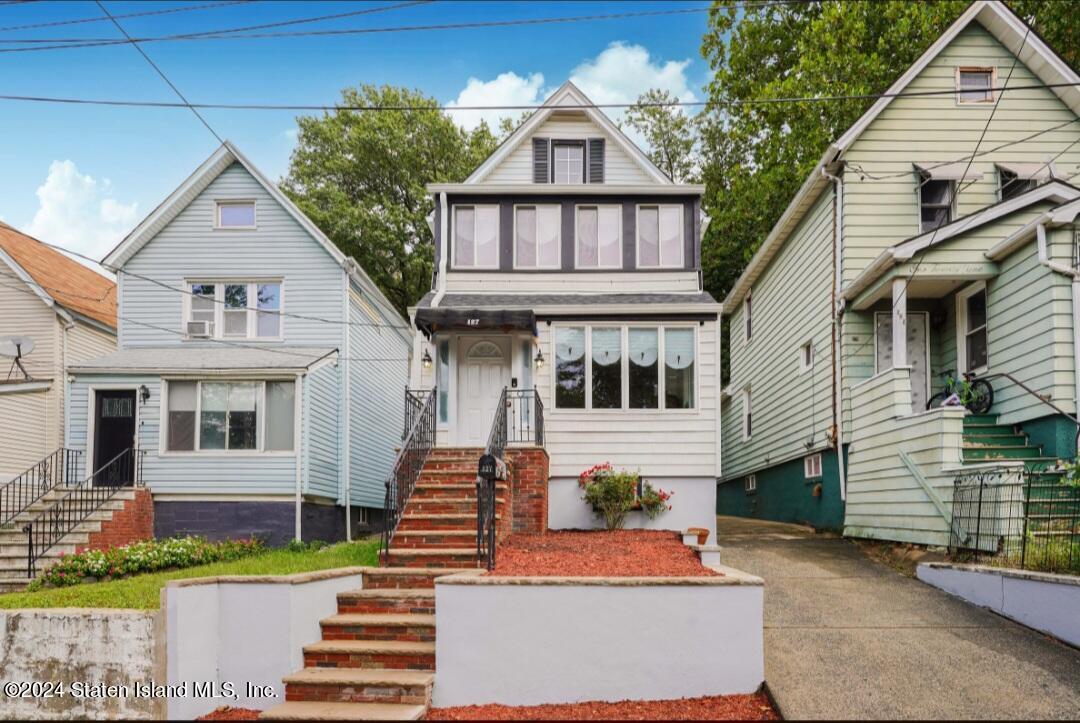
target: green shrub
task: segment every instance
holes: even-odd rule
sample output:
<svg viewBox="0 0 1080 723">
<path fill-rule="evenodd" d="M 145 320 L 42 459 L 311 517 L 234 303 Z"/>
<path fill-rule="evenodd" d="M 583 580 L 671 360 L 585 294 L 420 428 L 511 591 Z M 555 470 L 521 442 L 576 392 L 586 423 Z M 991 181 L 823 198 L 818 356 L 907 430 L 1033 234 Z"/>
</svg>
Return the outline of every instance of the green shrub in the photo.
<svg viewBox="0 0 1080 723">
<path fill-rule="evenodd" d="M 92 550 L 72 555 L 62 555 L 57 563 L 46 569 L 41 577 L 31 583 L 27 589 L 31 591 L 47 587 L 61 587 L 121 578 L 142 573 L 171 569 L 179 569 L 216 562 L 234 560 L 262 552 L 266 549 L 260 540 L 252 539 L 211 542 L 199 536 L 142 541 L 106 550 Z"/>
<path fill-rule="evenodd" d="M 648 481 L 643 483 L 641 492 L 639 497 L 639 501 L 641 508 L 650 519 L 655 519 L 664 512 L 672 509 L 669 501 L 674 492 L 667 492 L 662 489 L 653 487 Z"/>
<path fill-rule="evenodd" d="M 622 529 L 627 514 L 635 505 L 639 473 L 622 470 L 617 473 L 608 462 L 593 467 L 579 475 L 579 484 L 584 491 L 584 499 L 592 508 L 595 515 L 603 521 L 607 530 Z"/>
</svg>

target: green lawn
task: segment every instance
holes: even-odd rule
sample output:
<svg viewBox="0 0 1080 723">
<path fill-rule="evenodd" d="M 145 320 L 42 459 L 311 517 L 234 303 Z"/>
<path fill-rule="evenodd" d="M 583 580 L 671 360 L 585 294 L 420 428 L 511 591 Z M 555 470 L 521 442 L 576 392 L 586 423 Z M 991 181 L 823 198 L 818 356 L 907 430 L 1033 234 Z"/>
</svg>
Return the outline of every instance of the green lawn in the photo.
<svg viewBox="0 0 1080 723">
<path fill-rule="evenodd" d="M 373 538 L 355 543 L 342 543 L 314 551 L 292 552 L 282 549 L 271 550 L 261 554 L 233 561 L 215 563 L 178 570 L 145 574 L 114 581 L 43 590 L 25 593 L 0 594 L 0 608 L 57 608 L 66 607 L 158 609 L 160 601 L 160 590 L 170 580 L 223 575 L 278 575 L 352 566 L 377 566 L 379 539 Z"/>
</svg>

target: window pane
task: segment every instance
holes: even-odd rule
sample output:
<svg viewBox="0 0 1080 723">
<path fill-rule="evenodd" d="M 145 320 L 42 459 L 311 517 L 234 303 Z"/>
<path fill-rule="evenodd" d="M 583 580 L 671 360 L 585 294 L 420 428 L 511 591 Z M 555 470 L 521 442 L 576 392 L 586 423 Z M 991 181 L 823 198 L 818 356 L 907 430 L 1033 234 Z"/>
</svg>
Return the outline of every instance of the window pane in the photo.
<svg viewBox="0 0 1080 723">
<path fill-rule="evenodd" d="M 476 217 L 476 265 L 486 267 L 498 266 L 498 235 L 499 213 L 498 207 L 484 207 L 475 209 Z"/>
<path fill-rule="evenodd" d="M 987 339 L 986 328 L 967 334 L 966 338 L 967 360 L 967 369 L 970 371 L 987 365 Z"/>
<path fill-rule="evenodd" d="M 960 71 L 960 98 L 962 102 L 992 101 L 992 93 L 991 89 L 992 75 L 990 71 Z"/>
<path fill-rule="evenodd" d="M 946 207 L 935 208 L 931 207 L 923 207 L 921 214 L 921 229 L 924 233 L 949 223 L 950 209 Z"/>
<path fill-rule="evenodd" d="M 694 407 L 694 333 L 693 329 L 665 329 L 664 343 L 665 347 L 665 409 L 688 409 Z"/>
<path fill-rule="evenodd" d="M 578 252 L 577 267 L 582 268 L 593 268 L 597 266 L 598 260 L 598 209 L 594 207 L 578 208 Z"/>
<path fill-rule="evenodd" d="M 986 325 L 986 298 L 985 291 L 980 291 L 968 297 L 966 301 L 967 309 L 967 330 L 973 330 Z"/>
<path fill-rule="evenodd" d="M 555 144 L 555 183 L 583 183 L 584 179 L 583 168 L 583 148 L 579 145 L 561 145 Z"/>
<path fill-rule="evenodd" d="M 439 423 L 448 423 L 449 375 L 449 340 L 443 340 L 438 343 L 437 356 L 436 385 L 438 389 L 438 397 L 437 402 Z"/>
<path fill-rule="evenodd" d="M 557 408 L 585 408 L 585 334 L 583 328 L 557 328 L 556 333 L 556 379 L 555 400 Z"/>
<path fill-rule="evenodd" d="M 257 336 L 262 337 L 278 337 L 280 332 L 280 313 L 264 313 L 268 311 L 280 311 L 280 284 L 260 284 L 257 288 L 257 307 L 260 311 L 257 315 Z"/>
<path fill-rule="evenodd" d="M 225 286 L 224 328 L 223 333 L 227 336 L 247 336 L 247 284 L 230 284 Z"/>
<path fill-rule="evenodd" d="M 475 262 L 475 216 L 474 209 L 470 207 L 455 209 L 455 225 L 454 264 L 460 266 L 473 266 Z"/>
<path fill-rule="evenodd" d="M 621 252 L 620 223 L 621 207 L 604 207 L 599 210 L 599 264 L 604 267 L 621 267 Z"/>
<path fill-rule="evenodd" d="M 643 267 L 654 267 L 659 265 L 659 216 L 657 207 L 644 207 L 639 210 L 638 218 L 640 226 L 638 236 L 640 246 L 639 251 L 639 264 Z"/>
<path fill-rule="evenodd" d="M 232 450 L 241 449 L 248 450 L 256 448 L 256 404 L 257 386 L 253 383 L 229 384 L 228 441 L 228 448 Z"/>
<path fill-rule="evenodd" d="M 543 206 L 538 208 L 538 247 L 539 265 L 548 268 L 559 266 L 559 248 L 561 217 L 561 206 Z"/>
<path fill-rule="evenodd" d="M 921 188 L 921 201 L 924 206 L 933 205 L 947 205 L 951 204 L 951 181 L 945 180 L 929 180 L 924 182 Z"/>
<path fill-rule="evenodd" d="M 520 267 L 535 267 L 537 262 L 536 253 L 537 210 L 531 206 L 516 209 L 515 233 L 516 265 Z"/>
<path fill-rule="evenodd" d="M 225 203 L 218 205 L 219 215 L 219 225 L 222 227 L 250 227 L 255 225 L 255 203 Z"/>
<path fill-rule="evenodd" d="M 191 301 L 191 320 L 196 321 L 204 321 L 215 322 L 215 285 L 211 284 L 192 284 L 191 289 L 192 294 Z"/>
<path fill-rule="evenodd" d="M 633 409 L 655 409 L 659 407 L 658 334 L 657 329 L 647 329 L 629 328 L 628 333 L 629 380 L 629 406 Z"/>
<path fill-rule="evenodd" d="M 200 450 L 219 450 L 225 448 L 226 418 L 228 403 L 228 385 L 221 383 L 202 383 L 201 391 Z"/>
<path fill-rule="evenodd" d="M 195 382 L 169 382 L 168 387 L 168 426 L 167 449 L 171 451 L 194 451 L 195 433 L 195 419 L 197 386 Z"/>
<path fill-rule="evenodd" d="M 622 387 L 621 378 L 622 363 L 621 358 L 621 328 L 594 328 L 591 333 L 592 341 L 592 408 L 597 409 L 617 409 L 622 407 L 621 391 Z"/>
<path fill-rule="evenodd" d="M 678 266 L 682 264 L 682 256 L 683 252 L 682 243 L 681 213 L 679 207 L 663 207 L 660 211 L 660 229 L 661 263 L 665 266 Z"/>
<path fill-rule="evenodd" d="M 292 451 L 294 447 L 294 405 L 295 387 L 294 382 L 266 382 L 266 436 L 265 449 L 275 451 Z"/>
</svg>

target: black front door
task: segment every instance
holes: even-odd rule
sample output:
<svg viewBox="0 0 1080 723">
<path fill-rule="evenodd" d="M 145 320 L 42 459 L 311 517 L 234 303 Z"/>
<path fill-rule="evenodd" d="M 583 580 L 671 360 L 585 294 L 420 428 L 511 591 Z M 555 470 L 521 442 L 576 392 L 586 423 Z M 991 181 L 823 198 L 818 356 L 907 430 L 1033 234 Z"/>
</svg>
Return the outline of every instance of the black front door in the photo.
<svg viewBox="0 0 1080 723">
<path fill-rule="evenodd" d="M 127 486 L 133 483 L 134 473 L 134 452 L 123 453 L 134 447 L 135 431 L 136 390 L 98 390 L 96 394 L 94 448 L 93 462 L 94 484 L 102 486 Z"/>
</svg>

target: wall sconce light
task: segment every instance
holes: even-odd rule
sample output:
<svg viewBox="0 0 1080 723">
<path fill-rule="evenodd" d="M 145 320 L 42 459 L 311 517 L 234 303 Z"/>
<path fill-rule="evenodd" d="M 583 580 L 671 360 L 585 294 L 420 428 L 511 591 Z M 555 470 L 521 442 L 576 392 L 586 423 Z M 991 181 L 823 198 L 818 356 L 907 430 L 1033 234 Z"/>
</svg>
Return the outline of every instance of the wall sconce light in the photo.
<svg viewBox="0 0 1080 723">
<path fill-rule="evenodd" d="M 535 365 L 538 369 L 543 367 L 545 363 L 545 359 L 541 350 L 538 349 L 537 354 L 534 360 Z"/>
<path fill-rule="evenodd" d="M 140 401 L 144 404 L 149 400 L 151 393 L 149 389 L 146 385 L 140 385 L 139 390 Z"/>
<path fill-rule="evenodd" d="M 425 349 L 422 359 L 423 369 L 427 370 L 431 368 L 433 363 L 432 358 L 428 350 Z"/>
</svg>

